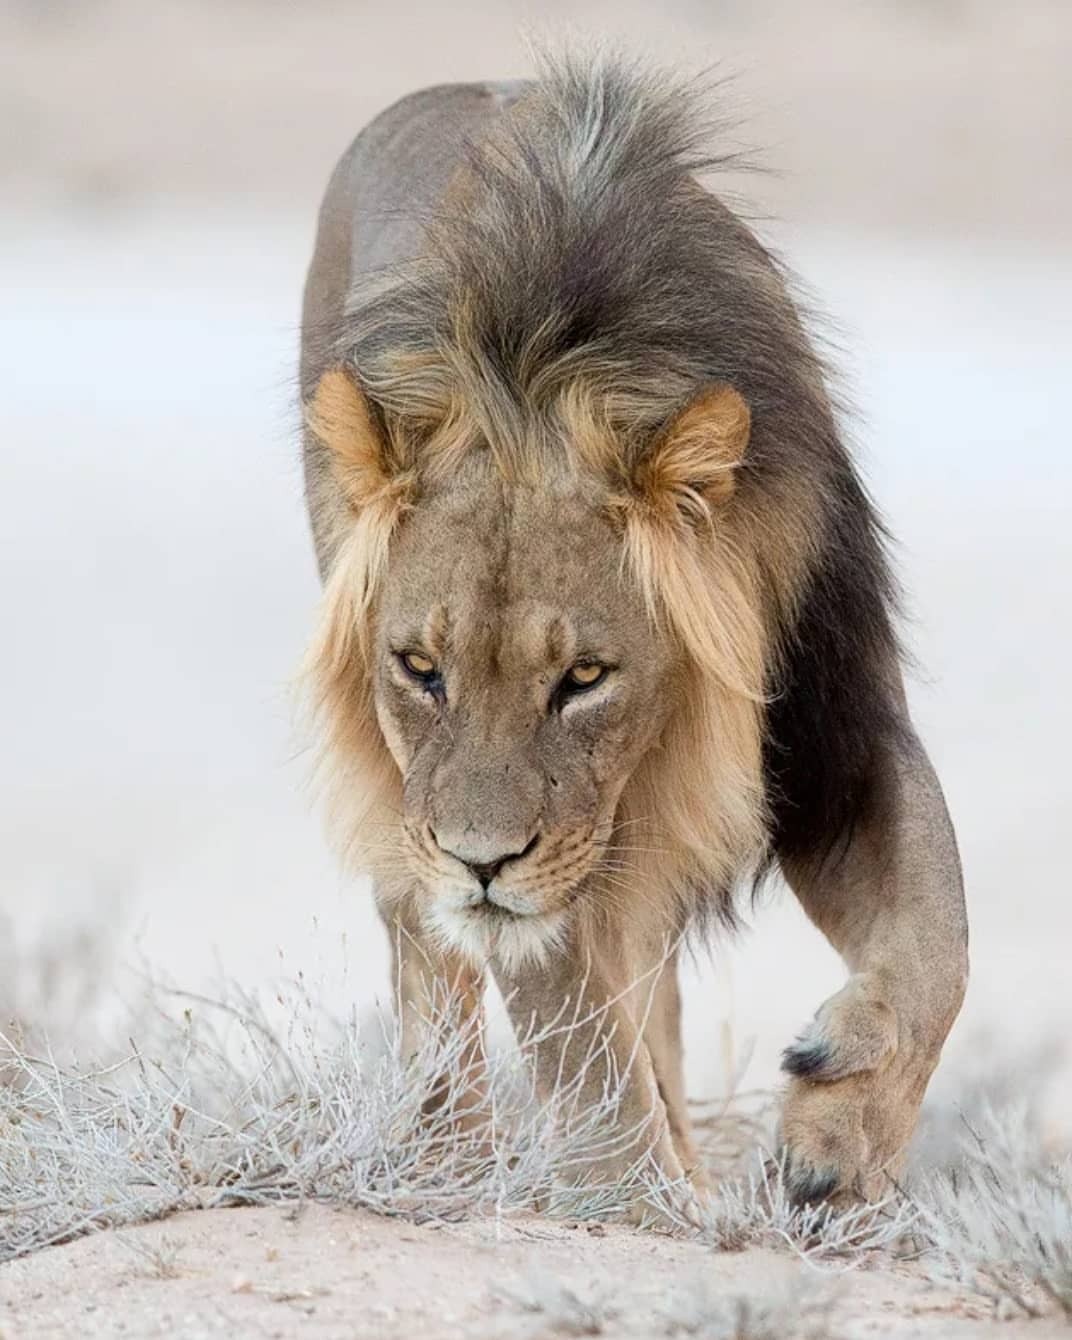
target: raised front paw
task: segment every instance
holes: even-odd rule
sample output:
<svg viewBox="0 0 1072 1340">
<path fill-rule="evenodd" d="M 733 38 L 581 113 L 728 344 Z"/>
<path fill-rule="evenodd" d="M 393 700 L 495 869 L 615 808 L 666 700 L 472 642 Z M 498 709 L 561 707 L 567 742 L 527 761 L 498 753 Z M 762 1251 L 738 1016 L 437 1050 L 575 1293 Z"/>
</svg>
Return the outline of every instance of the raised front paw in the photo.
<svg viewBox="0 0 1072 1340">
<path fill-rule="evenodd" d="M 797 1203 L 829 1201 L 840 1207 L 857 1200 L 878 1200 L 894 1189 L 917 1118 L 926 1083 L 938 1054 L 902 1040 L 897 1012 L 884 1000 L 878 984 L 866 974 L 855 977 L 822 1007 L 807 1030 L 783 1055 L 783 1068 L 792 1076 L 784 1100 L 780 1132 L 788 1194 Z"/>
</svg>

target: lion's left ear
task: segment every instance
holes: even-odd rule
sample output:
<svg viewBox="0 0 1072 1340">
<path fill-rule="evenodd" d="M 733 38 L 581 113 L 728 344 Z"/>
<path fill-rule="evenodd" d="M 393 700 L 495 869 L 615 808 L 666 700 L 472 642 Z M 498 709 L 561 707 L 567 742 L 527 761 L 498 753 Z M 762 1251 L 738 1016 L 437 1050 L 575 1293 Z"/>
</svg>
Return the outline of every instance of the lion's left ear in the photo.
<svg viewBox="0 0 1072 1340">
<path fill-rule="evenodd" d="M 709 519 L 711 509 L 728 501 L 735 490 L 734 471 L 741 461 L 749 441 L 751 415 L 745 399 L 729 385 L 720 383 L 703 389 L 672 419 L 634 470 L 634 486 L 643 501 L 655 512 L 670 516 L 675 512 L 697 520 Z"/>
<path fill-rule="evenodd" d="M 338 366 L 322 375 L 311 400 L 305 405 L 305 421 L 310 430 L 328 451 L 333 473 L 341 492 L 355 512 L 361 512 L 374 498 L 381 497 L 397 477 L 384 437 L 365 396 L 350 373 Z"/>
</svg>

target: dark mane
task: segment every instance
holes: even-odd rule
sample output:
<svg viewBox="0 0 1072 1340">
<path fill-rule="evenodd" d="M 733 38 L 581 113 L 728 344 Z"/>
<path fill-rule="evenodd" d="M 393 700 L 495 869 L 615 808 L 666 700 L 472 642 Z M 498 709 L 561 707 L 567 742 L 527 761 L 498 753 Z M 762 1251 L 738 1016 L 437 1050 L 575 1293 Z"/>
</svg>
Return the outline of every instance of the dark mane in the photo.
<svg viewBox="0 0 1072 1340">
<path fill-rule="evenodd" d="M 560 414 L 563 388 L 582 381 L 616 426 L 623 455 L 634 460 L 677 406 L 706 383 L 727 382 L 742 394 L 752 411 L 752 433 L 732 504 L 752 535 L 770 647 L 764 761 L 773 851 L 787 859 L 826 858 L 832 834 L 844 835 L 876 797 L 870 783 L 896 721 L 888 671 L 898 652 L 891 619 L 895 598 L 878 519 L 855 471 L 828 395 L 823 366 L 804 328 L 781 265 L 718 197 L 699 187 L 696 176 L 736 165 L 736 155 L 712 149 L 720 123 L 705 88 L 612 60 L 547 64 L 540 78 L 485 140 L 469 146 L 465 167 L 428 228 L 421 258 L 353 294 L 343 344 L 346 359 L 393 432 L 407 435 L 417 453 L 445 420 L 508 460 L 532 451 L 569 452 L 569 431 Z M 800 570 L 788 588 L 782 575 L 791 557 Z"/>
</svg>

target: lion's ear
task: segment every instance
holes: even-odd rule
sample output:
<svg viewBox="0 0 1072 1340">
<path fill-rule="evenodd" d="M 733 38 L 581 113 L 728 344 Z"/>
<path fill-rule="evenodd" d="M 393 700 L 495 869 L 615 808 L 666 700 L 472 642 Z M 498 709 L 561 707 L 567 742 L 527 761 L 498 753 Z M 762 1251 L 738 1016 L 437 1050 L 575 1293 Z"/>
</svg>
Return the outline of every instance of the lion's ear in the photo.
<svg viewBox="0 0 1072 1340">
<path fill-rule="evenodd" d="M 636 467 L 634 485 L 644 502 L 654 511 L 667 514 L 677 511 L 695 519 L 708 518 L 711 508 L 727 502 L 734 492 L 734 469 L 740 464 L 749 441 L 751 414 L 743 397 L 731 386 L 721 383 L 705 388 L 674 416 Z"/>
<path fill-rule="evenodd" d="M 352 508 L 359 513 L 373 499 L 389 488 L 395 475 L 381 430 L 365 396 L 351 375 L 342 368 L 333 368 L 322 376 L 311 399 L 305 406 L 305 421 L 311 432 L 328 452 L 333 474 L 340 490 Z"/>
</svg>

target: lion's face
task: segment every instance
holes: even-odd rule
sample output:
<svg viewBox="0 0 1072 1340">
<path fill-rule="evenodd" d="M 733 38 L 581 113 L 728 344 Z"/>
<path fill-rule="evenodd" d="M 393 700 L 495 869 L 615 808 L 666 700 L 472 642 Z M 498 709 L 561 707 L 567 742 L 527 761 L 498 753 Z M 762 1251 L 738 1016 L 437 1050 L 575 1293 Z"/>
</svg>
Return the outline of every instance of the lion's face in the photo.
<svg viewBox="0 0 1072 1340">
<path fill-rule="evenodd" d="M 478 958 L 537 959 L 563 935 L 571 902 L 584 895 L 585 878 L 600 869 L 613 891 L 617 864 L 608 850 L 618 798 L 640 759 L 656 740 L 671 710 L 676 659 L 673 642 L 649 618 L 641 592 L 623 570 L 621 541 L 590 489 L 564 485 L 561 491 L 510 484 L 475 467 L 464 478 L 424 498 L 400 526 L 377 604 L 372 671 L 376 717 L 405 782 L 398 843 L 389 864 L 392 875 L 411 884 L 425 922 L 447 944 Z"/>
<path fill-rule="evenodd" d="M 347 369 L 325 372 L 307 409 L 309 433 L 329 465 L 313 518 L 324 536 L 325 594 L 307 669 L 323 725 L 334 818 L 347 855 L 375 874 L 381 905 L 406 904 L 447 947 L 510 968 L 545 955 L 581 917 L 613 927 L 623 917 L 655 937 L 680 928 L 681 908 L 695 888 L 722 890 L 762 849 L 764 834 L 761 735 L 764 639 L 755 573 L 732 523 L 733 476 L 748 441 L 749 411 L 738 393 L 723 383 L 702 387 L 648 440 L 625 449 L 582 384 L 538 423 L 540 433 L 485 436 L 463 413 L 414 425 L 372 407 Z"/>
</svg>

